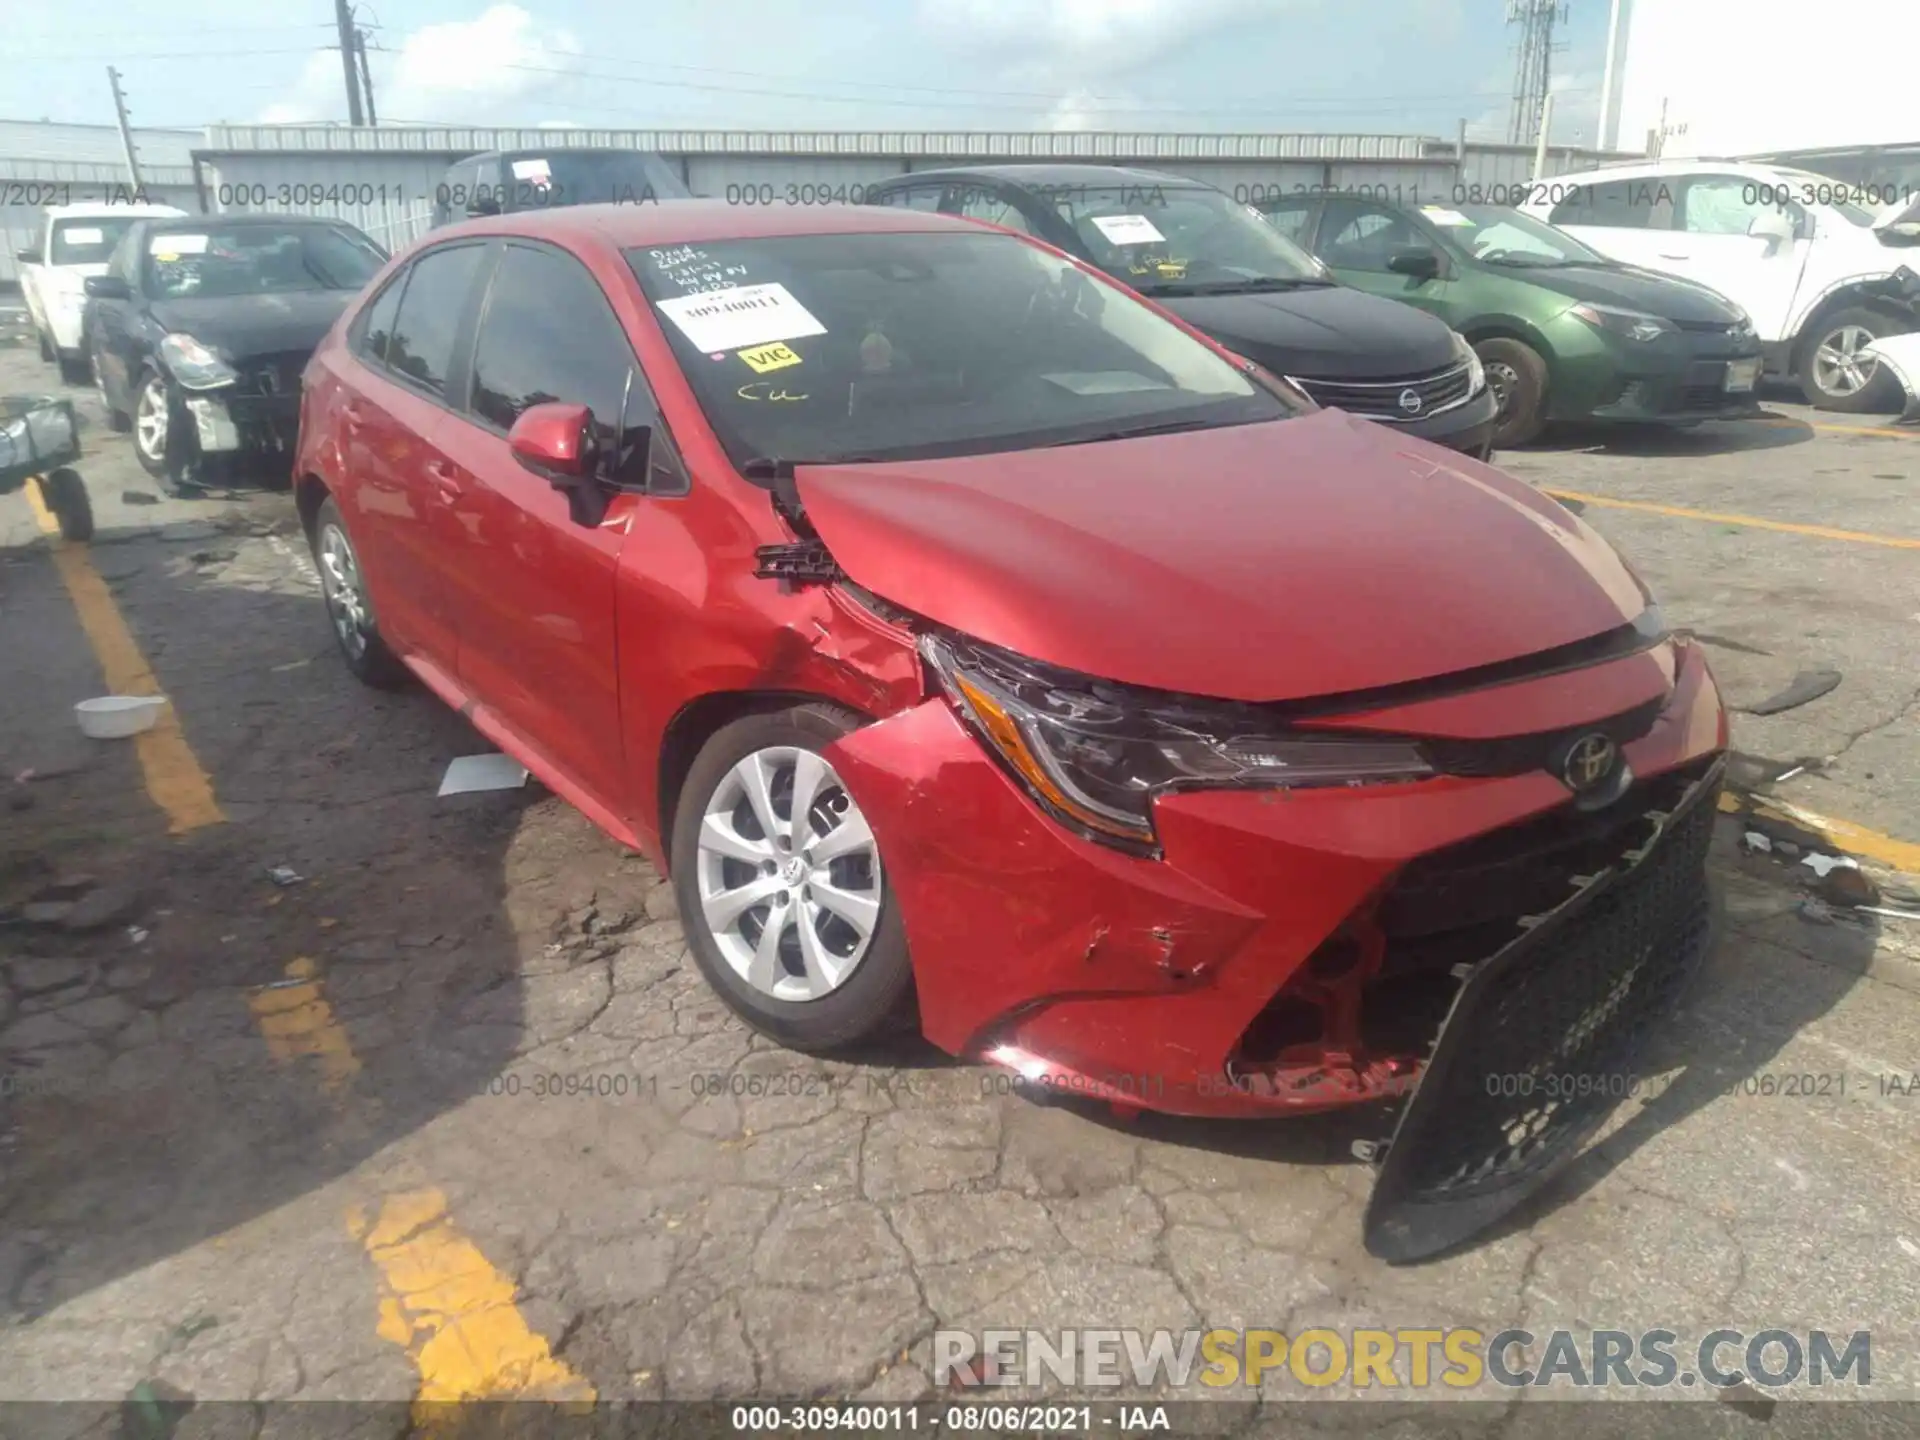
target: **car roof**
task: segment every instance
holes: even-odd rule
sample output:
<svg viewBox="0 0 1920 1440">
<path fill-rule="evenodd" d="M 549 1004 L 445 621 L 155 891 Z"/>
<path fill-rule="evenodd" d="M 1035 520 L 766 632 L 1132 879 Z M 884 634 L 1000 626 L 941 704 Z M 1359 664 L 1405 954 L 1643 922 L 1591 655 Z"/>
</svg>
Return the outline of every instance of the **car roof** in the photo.
<svg viewBox="0 0 1920 1440">
<path fill-rule="evenodd" d="M 297 225 L 327 226 L 353 229 L 349 222 L 331 216 L 247 212 L 204 215 L 179 214 L 154 218 L 154 229 L 170 230 L 218 227 L 225 229 Z"/>
<path fill-rule="evenodd" d="M 1204 182 L 1185 176 L 1131 167 L 1076 164 L 1046 164 L 1034 163 L 947 167 L 934 170 L 915 171 L 870 185 L 868 189 L 930 179 L 985 178 L 1016 185 L 1053 187 L 1066 186 L 1127 185 L 1179 186 L 1186 188 L 1210 188 Z"/>
<path fill-rule="evenodd" d="M 558 243 L 598 241 L 622 248 L 821 234 L 939 232 L 980 233 L 977 223 L 957 217 L 885 207 L 852 205 L 763 207 L 733 205 L 723 200 L 673 199 L 648 203 L 562 206 L 476 218 L 431 231 L 433 241 L 459 235 L 496 235 L 548 239 Z"/>
<path fill-rule="evenodd" d="M 46 207 L 46 214 L 52 219 L 99 219 L 129 216 L 136 218 L 183 217 L 188 213 L 176 207 L 154 204 L 129 204 L 83 203 Z"/>
<path fill-rule="evenodd" d="M 1551 176 L 1537 184 L 1548 191 L 1555 185 L 1577 182 L 1598 184 L 1618 180 L 1661 179 L 1690 174 L 1722 175 L 1758 181 L 1773 181 L 1782 176 L 1807 177 L 1810 173 L 1790 166 L 1758 162 L 1701 158 L 1653 160 L 1615 165 Z M 1533 199 L 1526 208 L 1537 206 L 1540 202 Z M 1812 177 L 1826 180 L 1830 177 Z"/>
</svg>

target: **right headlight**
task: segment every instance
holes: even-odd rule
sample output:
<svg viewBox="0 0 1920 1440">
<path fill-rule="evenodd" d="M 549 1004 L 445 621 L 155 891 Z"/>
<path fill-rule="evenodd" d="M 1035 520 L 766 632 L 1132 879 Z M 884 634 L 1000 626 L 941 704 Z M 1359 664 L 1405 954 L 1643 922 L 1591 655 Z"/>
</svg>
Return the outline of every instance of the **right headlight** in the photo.
<svg viewBox="0 0 1920 1440">
<path fill-rule="evenodd" d="M 1226 702 L 1186 701 L 1086 677 L 953 635 L 926 635 L 919 641 L 922 654 L 957 710 L 986 746 L 1045 810 L 1077 832 L 1138 854 L 1158 849 L 1151 804 L 1160 793 L 1187 788 L 1278 788 L 1346 786 L 1420 779 L 1436 772 L 1411 742 L 1287 730 L 1253 707 Z"/>
<path fill-rule="evenodd" d="M 1464 336 L 1457 332 L 1453 332 L 1452 339 L 1456 357 L 1467 362 L 1470 386 L 1469 395 L 1477 394 L 1486 386 L 1486 378 L 1483 364 L 1477 353 Z"/>
</svg>

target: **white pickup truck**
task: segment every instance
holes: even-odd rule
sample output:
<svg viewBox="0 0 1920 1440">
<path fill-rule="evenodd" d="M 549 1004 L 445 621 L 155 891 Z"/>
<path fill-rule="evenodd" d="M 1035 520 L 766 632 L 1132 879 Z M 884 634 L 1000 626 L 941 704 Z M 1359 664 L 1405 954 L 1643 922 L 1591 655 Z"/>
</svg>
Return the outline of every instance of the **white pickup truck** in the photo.
<svg viewBox="0 0 1920 1440">
<path fill-rule="evenodd" d="M 108 260 L 124 232 L 138 218 L 157 216 L 181 216 L 187 212 L 168 206 L 148 204 L 77 204 L 47 208 L 38 245 L 18 251 L 22 291 L 32 324 L 36 329 L 42 360 L 58 363 L 63 380 L 78 384 L 87 380 L 88 363 L 83 341 L 84 279 L 105 273 Z"/>
</svg>

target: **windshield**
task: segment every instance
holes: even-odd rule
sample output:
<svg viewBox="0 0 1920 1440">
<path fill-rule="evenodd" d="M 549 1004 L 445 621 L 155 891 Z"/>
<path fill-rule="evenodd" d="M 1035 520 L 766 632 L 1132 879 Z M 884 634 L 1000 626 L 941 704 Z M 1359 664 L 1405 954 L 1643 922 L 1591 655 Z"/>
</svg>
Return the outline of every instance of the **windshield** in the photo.
<svg viewBox="0 0 1920 1440">
<path fill-rule="evenodd" d="M 1579 264 L 1607 265 L 1613 263 L 1566 233 L 1507 206 L 1466 204 L 1453 206 L 1429 205 L 1419 207 L 1419 214 L 1468 255 L 1491 264 L 1518 267 L 1534 267 Z"/>
<path fill-rule="evenodd" d="M 330 290 L 358 291 L 378 270 L 385 259 L 370 240 L 340 226 L 310 224 L 222 226 L 216 224 L 190 229 L 168 229 L 151 234 L 147 244 L 145 289 L 159 299 L 227 297 L 256 294 Z"/>
<path fill-rule="evenodd" d="M 138 216 L 78 218 L 54 221 L 47 263 L 57 266 L 105 263 L 120 240 Z"/>
<path fill-rule="evenodd" d="M 605 203 L 622 204 L 652 203 L 662 199 L 684 198 L 688 193 L 675 170 L 656 155 L 634 151 L 603 152 L 558 150 L 550 152 L 517 153 L 505 156 L 508 209 L 519 209 Z"/>
<path fill-rule="evenodd" d="M 1247 208 L 1221 192 L 1207 188 L 1163 185 L 1075 186 L 1038 189 L 1053 204 L 1102 268 L 1146 294 L 1219 293 L 1245 287 L 1249 280 L 1319 285 L 1332 283 L 1322 265 Z"/>
<path fill-rule="evenodd" d="M 1274 420 L 1295 413 L 1290 404 L 1153 311 L 1060 258 L 1013 236 L 986 232 L 811 235 L 629 250 L 626 256 L 709 420 L 737 466 L 756 458 L 818 463 L 1002 452 L 1162 427 L 1196 428 Z"/>
</svg>

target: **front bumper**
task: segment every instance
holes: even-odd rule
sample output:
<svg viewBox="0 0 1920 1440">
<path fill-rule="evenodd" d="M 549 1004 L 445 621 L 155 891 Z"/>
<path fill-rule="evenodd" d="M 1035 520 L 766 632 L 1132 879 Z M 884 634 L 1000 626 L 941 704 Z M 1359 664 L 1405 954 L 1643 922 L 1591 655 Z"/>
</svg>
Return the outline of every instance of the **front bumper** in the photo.
<svg viewBox="0 0 1920 1440">
<path fill-rule="evenodd" d="M 1477 871 L 1425 893 L 1412 862 L 1544 827 L 1575 865 L 1574 840 L 1592 849 L 1565 785 L 1544 770 L 1346 790 L 1181 793 L 1156 805 L 1164 859 L 1131 858 L 1064 832 L 993 763 L 944 700 L 932 700 L 844 737 L 828 751 L 878 835 L 909 939 L 925 1035 L 944 1050 L 1009 1068 L 1030 1087 L 1186 1115 L 1247 1116 L 1308 1112 L 1401 1094 L 1412 1088 L 1456 985 L 1451 966 L 1485 958 L 1502 943 Z M 1635 776 L 1647 783 L 1726 748 L 1725 710 L 1698 648 L 1671 643 L 1582 672 L 1506 687 L 1499 702 L 1515 733 L 1547 732 L 1640 708 L 1659 716 L 1622 750 Z M 1522 860 L 1542 871 L 1499 875 L 1502 896 L 1568 878 L 1529 850 Z M 1432 705 L 1435 726 L 1488 707 L 1485 694 Z"/>
<path fill-rule="evenodd" d="M 290 463 L 297 441 L 299 413 L 299 394 L 266 396 L 236 394 L 224 389 L 187 394 L 184 403 L 196 442 L 197 459 L 204 475 L 213 479 L 262 466 Z"/>
<path fill-rule="evenodd" d="M 1559 322 L 1552 335 L 1556 357 L 1549 379 L 1550 411 L 1555 420 L 1676 423 L 1744 418 L 1761 414 L 1756 382 L 1764 370 L 1762 349 L 1757 339 L 1733 339 L 1722 332 L 1679 332 L 1647 343 L 1599 333 L 1570 317 Z M 1754 380 L 1738 389 L 1727 388 L 1733 371 L 1752 371 Z"/>
</svg>

